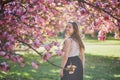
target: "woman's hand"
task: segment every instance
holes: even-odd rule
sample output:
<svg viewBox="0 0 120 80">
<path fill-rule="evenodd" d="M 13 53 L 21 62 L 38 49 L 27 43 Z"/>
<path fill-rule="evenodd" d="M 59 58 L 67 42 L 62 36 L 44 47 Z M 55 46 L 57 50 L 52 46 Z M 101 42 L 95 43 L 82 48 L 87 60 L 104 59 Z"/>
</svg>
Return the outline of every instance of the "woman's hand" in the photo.
<svg viewBox="0 0 120 80">
<path fill-rule="evenodd" d="M 60 75 L 60 77 L 63 77 L 64 73 L 63 75 L 63 70 L 61 70 Z"/>
</svg>

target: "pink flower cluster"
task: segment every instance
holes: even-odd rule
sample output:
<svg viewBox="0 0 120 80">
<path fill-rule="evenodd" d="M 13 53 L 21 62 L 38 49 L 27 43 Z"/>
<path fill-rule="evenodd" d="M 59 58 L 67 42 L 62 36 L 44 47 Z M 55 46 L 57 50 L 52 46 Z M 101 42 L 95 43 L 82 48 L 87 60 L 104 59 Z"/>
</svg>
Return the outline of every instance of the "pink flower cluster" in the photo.
<svg viewBox="0 0 120 80">
<path fill-rule="evenodd" d="M 0 62 L 0 70 L 7 72 L 9 71 L 10 67 L 6 62 L 2 62 L 1 64 Z"/>
<path fill-rule="evenodd" d="M 0 57 L 3 57 L 4 59 L 9 59 L 11 62 L 15 63 L 16 61 L 21 67 L 24 67 L 25 63 L 24 63 L 24 60 L 23 57 L 19 55 L 9 54 L 3 51 L 0 51 Z M 6 70 L 6 64 L 5 64 L 5 61 L 3 65 L 5 65 L 5 66 L 3 66 L 0 68 L 5 67 Z M 8 65 L 7 66 L 8 66 Z M 4 70 L 3 71 L 4 71 Z"/>
<path fill-rule="evenodd" d="M 34 62 L 31 63 L 31 64 L 34 69 L 38 69 L 39 68 L 39 64 Z"/>
<path fill-rule="evenodd" d="M 98 34 L 98 40 L 104 41 L 106 39 L 106 35 L 105 31 L 101 30 L 100 30 Z"/>
<path fill-rule="evenodd" d="M 43 54 L 45 55 L 42 56 L 42 60 L 45 62 L 51 58 L 52 56 L 52 52 L 50 52 L 50 48 L 51 50 L 52 46 L 56 46 L 59 47 L 60 46 L 59 42 L 57 42 L 53 41 L 53 42 L 44 46 L 44 47 L 47 52 Z M 55 53 L 59 56 L 62 56 L 63 54 L 63 52 L 59 49 L 55 51 L 57 52 Z"/>
<path fill-rule="evenodd" d="M 59 49 L 60 50 L 56 50 L 57 55 L 59 56 L 63 56 L 64 54 L 64 52 L 63 51 Z"/>
<path fill-rule="evenodd" d="M 51 52 L 47 52 L 43 55 L 42 60 L 45 62 L 51 58 L 52 57 L 52 53 Z"/>
</svg>

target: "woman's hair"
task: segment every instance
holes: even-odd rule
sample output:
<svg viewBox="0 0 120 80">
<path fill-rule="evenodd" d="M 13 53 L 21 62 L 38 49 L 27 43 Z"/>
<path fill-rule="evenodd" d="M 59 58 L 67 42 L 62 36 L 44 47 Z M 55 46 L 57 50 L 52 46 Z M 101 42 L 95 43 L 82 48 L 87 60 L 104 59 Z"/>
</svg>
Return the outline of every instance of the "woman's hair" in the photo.
<svg viewBox="0 0 120 80">
<path fill-rule="evenodd" d="M 80 50 L 81 48 L 85 49 L 84 45 L 81 39 L 79 30 L 78 26 L 76 22 L 69 22 L 67 23 L 71 23 L 73 27 L 74 31 L 72 35 L 70 37 L 78 43 L 79 43 Z"/>
</svg>

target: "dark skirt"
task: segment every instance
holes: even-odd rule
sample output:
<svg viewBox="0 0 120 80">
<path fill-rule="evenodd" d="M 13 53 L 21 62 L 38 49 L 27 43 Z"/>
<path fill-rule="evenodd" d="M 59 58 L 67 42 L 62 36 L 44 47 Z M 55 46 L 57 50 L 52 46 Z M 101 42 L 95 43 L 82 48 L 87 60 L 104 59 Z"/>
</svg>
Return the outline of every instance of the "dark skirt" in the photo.
<svg viewBox="0 0 120 80">
<path fill-rule="evenodd" d="M 71 65 L 69 64 L 71 63 L 76 66 L 75 72 L 73 74 L 69 74 L 69 72 L 68 71 L 64 69 L 63 72 L 63 78 L 62 76 L 60 80 L 83 80 L 83 68 L 81 60 L 78 56 L 73 56 L 75 57 L 69 57 L 65 66 L 66 69 L 67 65 Z"/>
</svg>

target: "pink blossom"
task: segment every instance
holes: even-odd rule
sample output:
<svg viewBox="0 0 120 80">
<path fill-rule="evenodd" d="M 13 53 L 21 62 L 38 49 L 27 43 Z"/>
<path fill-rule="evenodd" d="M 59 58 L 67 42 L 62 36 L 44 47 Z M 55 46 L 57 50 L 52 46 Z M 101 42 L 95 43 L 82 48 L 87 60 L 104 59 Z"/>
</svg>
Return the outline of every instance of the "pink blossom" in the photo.
<svg viewBox="0 0 120 80">
<path fill-rule="evenodd" d="M 40 39 L 42 40 L 40 41 L 46 41 L 46 38 L 42 36 Z"/>
<path fill-rule="evenodd" d="M 31 64 L 34 69 L 38 69 L 39 65 L 37 63 L 33 62 Z"/>
<path fill-rule="evenodd" d="M 109 20 L 109 15 L 108 14 L 104 14 L 104 18 L 103 19 L 105 20 Z"/>
<path fill-rule="evenodd" d="M 54 42 L 54 45 L 58 47 L 60 46 L 59 42 Z"/>
<path fill-rule="evenodd" d="M 47 52 L 43 55 L 42 60 L 45 62 L 52 57 L 52 54 L 49 52 Z"/>
<path fill-rule="evenodd" d="M 120 22 L 118 20 L 117 22 L 117 26 L 120 30 Z"/>
<path fill-rule="evenodd" d="M 105 40 L 105 37 L 103 36 L 98 36 L 98 40 L 103 41 Z"/>
<path fill-rule="evenodd" d="M 45 50 L 49 51 L 51 49 L 50 45 L 46 45 L 44 46 Z"/>
<path fill-rule="evenodd" d="M 0 51 L 0 56 L 3 56 L 7 54 L 3 51 Z"/>
<path fill-rule="evenodd" d="M 9 42 L 6 42 L 5 47 L 6 49 L 10 51 L 13 50 L 14 45 Z"/>
<path fill-rule="evenodd" d="M 87 11 L 83 8 L 81 8 L 80 11 L 81 15 L 86 15 L 87 13 Z"/>
<path fill-rule="evenodd" d="M 102 22 L 101 20 L 97 20 L 94 22 L 94 26 L 99 26 L 103 23 Z"/>
<path fill-rule="evenodd" d="M 57 55 L 59 56 L 63 56 L 65 54 L 60 50 L 56 50 Z"/>
<path fill-rule="evenodd" d="M 27 39 L 24 39 L 25 44 L 26 43 L 29 43 L 30 41 L 30 40 L 26 38 Z"/>
<path fill-rule="evenodd" d="M 35 8 L 34 7 L 30 7 L 29 10 L 29 12 L 31 12 L 35 11 Z"/>
<path fill-rule="evenodd" d="M 6 38 L 8 34 L 9 33 L 5 32 L 3 34 L 3 38 Z"/>
<path fill-rule="evenodd" d="M 16 55 L 10 55 L 10 59 L 12 62 L 16 62 L 17 60 L 15 56 Z"/>
<path fill-rule="evenodd" d="M 119 39 L 119 33 L 115 33 L 114 37 L 115 39 Z"/>
<path fill-rule="evenodd" d="M 53 3 L 55 1 L 53 0 L 46 0 L 48 3 L 49 4 Z"/>
<path fill-rule="evenodd" d="M 98 40 L 103 41 L 106 39 L 106 36 L 104 31 L 100 30 L 98 34 Z"/>
<path fill-rule="evenodd" d="M 107 33 L 110 32 L 111 33 L 112 32 L 112 28 L 110 27 L 106 27 L 106 31 Z"/>
<path fill-rule="evenodd" d="M 24 60 L 20 55 L 16 55 L 17 62 L 19 63 L 23 63 L 24 61 Z"/>
<path fill-rule="evenodd" d="M 10 67 L 9 66 L 6 62 L 2 62 L 1 64 L 0 62 L 0 69 L 6 72 L 9 71 Z"/>
<path fill-rule="evenodd" d="M 52 32 L 53 31 L 47 30 L 46 31 L 47 35 L 50 36 L 54 36 Z"/>
<path fill-rule="evenodd" d="M 33 42 L 32 46 L 36 48 L 39 48 L 41 46 L 41 42 L 37 39 Z"/>
<path fill-rule="evenodd" d="M 57 5 L 55 3 L 51 3 L 50 6 L 52 8 L 53 8 Z"/>
<path fill-rule="evenodd" d="M 38 0 L 42 3 L 45 1 L 43 0 Z"/>
<path fill-rule="evenodd" d="M 12 42 L 14 41 L 14 37 L 12 35 L 8 35 L 7 38 L 9 40 Z"/>
<path fill-rule="evenodd" d="M 9 55 L 7 53 L 4 57 L 4 59 L 9 59 Z"/>
<path fill-rule="evenodd" d="M 102 6 L 101 2 L 97 1 L 95 1 L 95 5 L 98 7 L 102 7 Z"/>
<path fill-rule="evenodd" d="M 112 0 L 112 4 L 115 5 L 119 3 L 118 0 Z"/>
<path fill-rule="evenodd" d="M 103 6 L 106 8 L 110 5 L 108 4 L 110 3 L 106 2 L 102 4 L 104 5 Z"/>
</svg>

